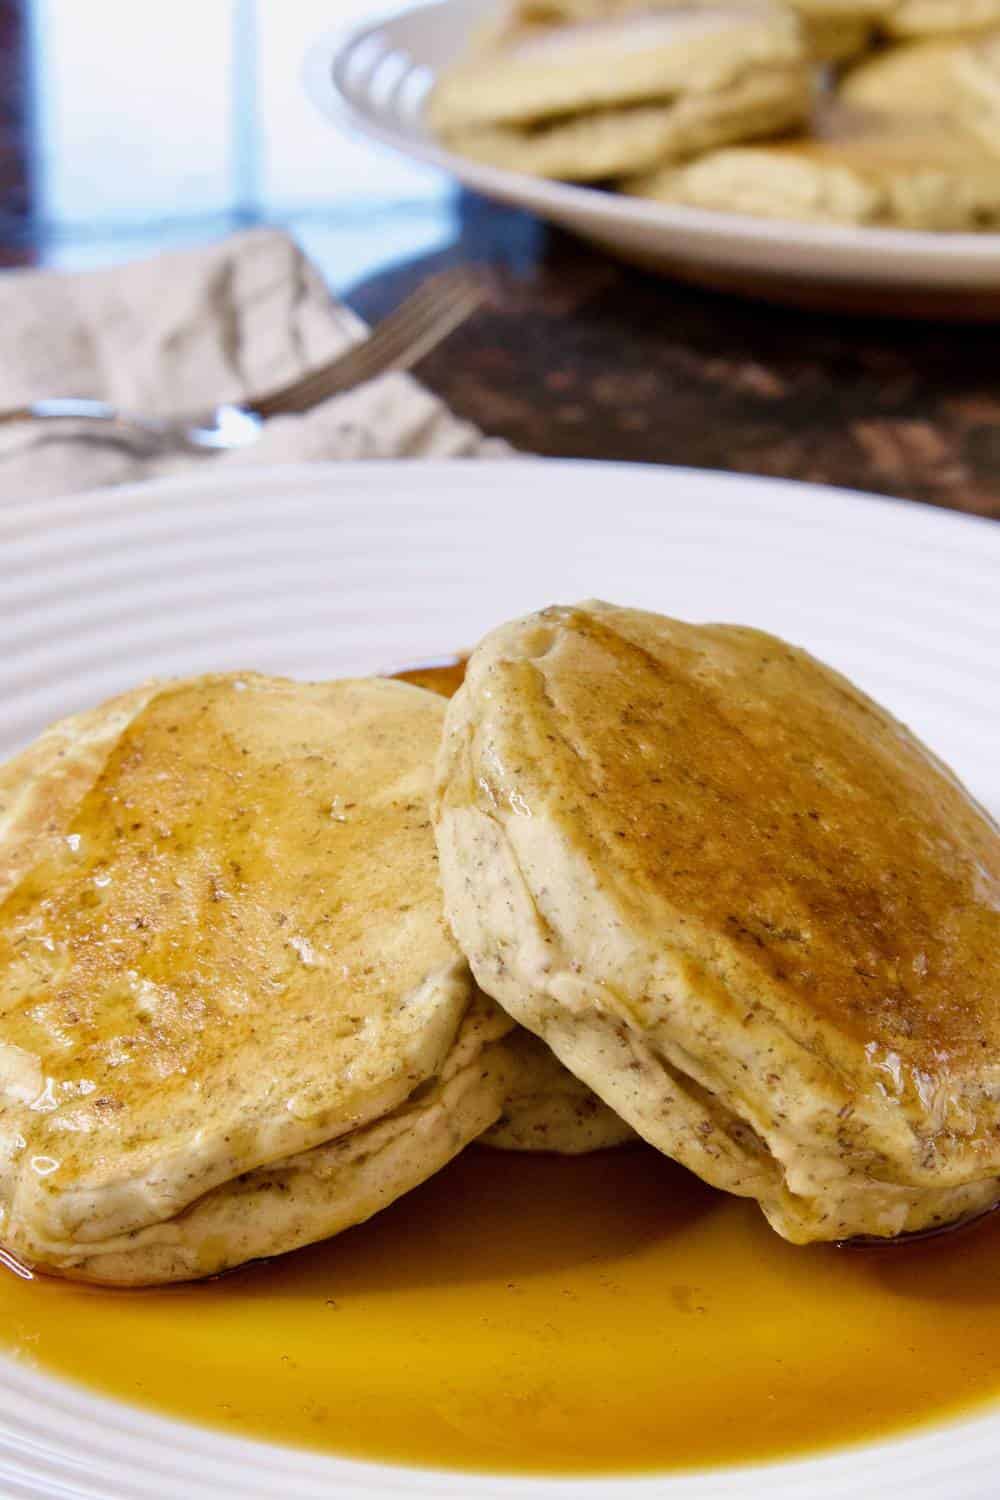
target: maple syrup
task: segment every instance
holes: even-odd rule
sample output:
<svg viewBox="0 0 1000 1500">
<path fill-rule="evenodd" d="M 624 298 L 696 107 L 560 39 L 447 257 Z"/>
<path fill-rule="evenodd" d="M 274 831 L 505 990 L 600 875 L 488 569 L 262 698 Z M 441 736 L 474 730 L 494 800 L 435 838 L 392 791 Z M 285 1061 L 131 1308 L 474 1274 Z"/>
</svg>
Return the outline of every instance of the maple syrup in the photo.
<svg viewBox="0 0 1000 1500">
<path fill-rule="evenodd" d="M 326 1243 L 207 1282 L 152 1291 L 111 1291 L 0 1270 L 0 1348 L 22 1360 L 110 1395 L 229 1432 L 366 1459 L 508 1473 L 587 1474 L 675 1470 L 777 1458 L 890 1435 L 925 1422 L 966 1414 L 1000 1394 L 1000 1215 L 934 1239 L 866 1247 L 792 1247 L 771 1231 L 754 1203 L 716 1192 L 648 1146 L 632 1146 L 576 1158 L 516 1155 L 473 1146 L 437 1176 L 366 1223 Z M 444 692 L 457 686 L 463 663 L 454 662 L 448 679 L 427 670 L 405 675 Z"/>
<path fill-rule="evenodd" d="M 0 1345 L 20 1359 L 116 1397 L 239 1434 L 362 1458 L 498 1472 L 589 1473 L 680 1469 L 774 1458 L 887 1435 L 925 1421 L 964 1413 L 1000 1390 L 1000 1217 L 936 1239 L 871 1248 L 792 1247 L 771 1231 L 754 1203 L 717 1193 L 648 1147 L 637 1146 L 576 1158 L 528 1157 L 473 1147 L 433 1179 L 368 1222 L 326 1243 L 208 1282 L 154 1291 L 112 1291 L 41 1278 L 28 1282 L 0 1268 Z"/>
<path fill-rule="evenodd" d="M 420 666 L 402 670 L 392 675 L 399 679 L 427 689 L 445 697 L 452 697 L 463 682 L 468 658 L 464 656 L 457 656 L 439 663 Z"/>
</svg>

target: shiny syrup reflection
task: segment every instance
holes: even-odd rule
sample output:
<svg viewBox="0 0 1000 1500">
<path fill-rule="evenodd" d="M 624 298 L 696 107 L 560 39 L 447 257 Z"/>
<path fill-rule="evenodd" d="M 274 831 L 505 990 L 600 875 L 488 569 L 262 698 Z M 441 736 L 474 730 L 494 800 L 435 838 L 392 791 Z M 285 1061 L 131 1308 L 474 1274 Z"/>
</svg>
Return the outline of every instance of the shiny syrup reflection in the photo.
<svg viewBox="0 0 1000 1500">
<path fill-rule="evenodd" d="M 1000 1340 L 1000 1219 L 993 1215 L 949 1236 L 885 1247 L 791 1247 L 771 1232 L 754 1204 L 717 1193 L 646 1146 L 579 1158 L 527 1157 L 472 1148 L 439 1175 L 366 1224 L 324 1244 L 205 1283 L 151 1292 L 111 1292 L 0 1271 L 0 1345 L 25 1362 L 69 1376 L 101 1391 L 236 1433 L 364 1458 L 500 1472 L 588 1473 L 677 1469 L 778 1457 L 891 1434 L 926 1421 L 962 1414 L 1000 1394 L 996 1349 Z M 464 664 L 405 674 L 423 685 L 454 692 Z"/>
</svg>

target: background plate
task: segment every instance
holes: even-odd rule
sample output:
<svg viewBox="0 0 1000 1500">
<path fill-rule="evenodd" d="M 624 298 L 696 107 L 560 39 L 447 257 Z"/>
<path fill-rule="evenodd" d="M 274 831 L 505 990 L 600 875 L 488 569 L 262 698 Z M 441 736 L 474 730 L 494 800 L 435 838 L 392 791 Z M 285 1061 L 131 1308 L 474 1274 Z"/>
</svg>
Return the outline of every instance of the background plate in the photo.
<svg viewBox="0 0 1000 1500">
<path fill-rule="evenodd" d="M 789 302 L 927 317 L 1000 318 L 1000 235 L 940 233 L 801 224 L 652 203 L 591 188 L 553 182 L 471 161 L 436 144 L 423 122 L 423 102 L 434 77 L 463 50 L 471 30 L 500 0 L 440 0 L 409 8 L 348 34 L 324 38 L 312 48 L 305 66 L 306 89 L 323 112 L 412 157 L 432 163 L 486 196 L 531 210 L 551 222 L 573 230 L 621 258 L 699 282 Z"/>
<path fill-rule="evenodd" d="M 777 631 L 829 660 L 914 726 L 992 808 L 1000 809 L 1000 605 L 1000 527 L 912 505 L 762 479 L 622 465 L 515 461 L 496 463 L 314 465 L 265 471 L 213 473 L 0 512 L 0 753 L 12 751 L 52 720 L 151 675 L 237 667 L 315 678 L 396 667 L 471 645 L 485 629 L 520 611 L 594 595 L 689 617 L 750 623 Z M 383 1468 L 234 1440 L 103 1400 L 15 1363 L 0 1360 L 0 1495 L 5 1500 L 269 1500 L 437 1496 L 518 1500 L 763 1500 L 764 1496 L 836 1500 L 905 1493 L 909 1500 L 971 1500 L 993 1492 L 1000 1453 L 1000 1413 L 816 1460 L 674 1478 L 585 1481 L 506 1480 Z"/>
</svg>

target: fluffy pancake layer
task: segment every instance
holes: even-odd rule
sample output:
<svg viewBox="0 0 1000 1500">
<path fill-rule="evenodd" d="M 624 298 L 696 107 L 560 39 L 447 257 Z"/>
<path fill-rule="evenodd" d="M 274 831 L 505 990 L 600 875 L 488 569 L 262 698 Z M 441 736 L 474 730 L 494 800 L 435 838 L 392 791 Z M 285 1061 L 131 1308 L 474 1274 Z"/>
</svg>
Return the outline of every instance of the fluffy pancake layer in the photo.
<svg viewBox="0 0 1000 1500">
<path fill-rule="evenodd" d="M 443 919 L 426 797 L 443 715 L 442 700 L 410 685 L 379 680 L 310 685 L 247 675 L 150 685 L 54 729 L 0 771 L 0 1101 L 0 1244 L 28 1263 L 67 1273 L 134 1282 L 200 1274 L 331 1233 L 427 1175 L 499 1115 L 507 1081 L 503 1063 L 488 1056 L 510 1022 L 479 999 Z M 389 1122 L 411 1107 L 426 1127 L 400 1146 Z M 305 1191 L 323 1167 L 337 1177 L 335 1192 Z M 276 1164 L 295 1181 L 295 1194 L 274 1186 Z M 270 1169 L 266 1185 L 247 1178 Z M 319 1147 L 333 1155 L 304 1162 Z"/>
<path fill-rule="evenodd" d="M 331 1236 L 370 1217 L 439 1170 L 496 1119 L 513 1087 L 517 1061 L 497 1038 L 496 1007 L 482 995 L 471 1003 L 437 1078 L 425 1080 L 398 1108 L 377 1120 L 295 1156 L 246 1173 L 209 1191 L 173 1218 L 96 1244 L 32 1243 L 34 1262 L 69 1278 L 119 1286 L 156 1285 L 203 1278 L 263 1257 L 270 1257 Z"/>
<path fill-rule="evenodd" d="M 643 1136 L 720 1187 L 758 1198 L 775 1229 L 796 1241 L 919 1230 L 989 1206 L 1000 1198 L 1000 842 L 996 828 L 959 783 L 907 730 L 845 680 L 804 653 L 759 632 L 726 626 L 697 627 L 601 604 L 546 611 L 493 632 L 473 655 L 464 687 L 449 707 L 434 815 L 448 915 L 480 983 Z"/>
<path fill-rule="evenodd" d="M 572 1155 L 618 1146 L 637 1139 L 634 1131 L 577 1078 L 564 1067 L 546 1045 L 529 1032 L 518 1027 L 503 1045 L 509 1066 L 509 1084 L 500 1119 L 483 1135 L 481 1143 L 498 1149 L 533 1152 L 542 1151 Z"/>
</svg>

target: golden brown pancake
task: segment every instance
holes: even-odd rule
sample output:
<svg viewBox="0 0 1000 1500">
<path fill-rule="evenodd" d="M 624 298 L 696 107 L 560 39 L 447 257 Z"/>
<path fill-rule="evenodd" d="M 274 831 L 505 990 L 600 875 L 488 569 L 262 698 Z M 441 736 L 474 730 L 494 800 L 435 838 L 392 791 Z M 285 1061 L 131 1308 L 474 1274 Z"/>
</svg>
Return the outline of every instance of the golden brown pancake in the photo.
<svg viewBox="0 0 1000 1500">
<path fill-rule="evenodd" d="M 996 826 L 953 775 L 900 723 L 841 676 L 797 648 L 757 631 L 726 625 L 696 626 L 600 603 L 546 610 L 496 630 L 473 652 L 465 685 L 449 706 L 434 810 L 447 912 L 479 983 L 645 1138 L 716 1185 L 758 1199 L 774 1228 L 793 1241 L 893 1235 L 954 1220 L 1000 1200 L 1000 839 Z"/>
<path fill-rule="evenodd" d="M 428 119 L 433 130 L 455 151 L 501 168 L 570 180 L 593 181 L 639 171 L 730 141 L 756 138 L 799 127 L 808 114 L 812 82 L 796 20 L 787 10 L 737 4 L 677 4 L 652 10 L 614 10 L 559 25 L 509 17 L 475 38 L 468 54 L 440 77 L 428 101 Z"/>
<path fill-rule="evenodd" d="M 814 113 L 811 136 L 710 151 L 690 163 L 665 167 L 624 182 L 625 191 L 661 202 L 789 220 L 959 232 L 995 230 L 1000 224 L 1000 174 L 997 157 L 959 116 L 957 87 L 949 93 L 937 86 L 942 72 L 936 46 L 914 48 L 917 77 L 927 71 L 927 87 L 911 87 L 909 112 L 901 106 L 897 73 L 888 67 L 884 109 L 827 99 Z M 847 82 L 855 94 L 875 92 L 867 77 Z"/>
<path fill-rule="evenodd" d="M 85 1279 L 130 1283 L 184 1279 L 303 1244 L 358 1221 L 434 1171 L 499 1116 L 509 1082 L 498 1040 L 511 1025 L 475 988 L 443 919 L 426 795 L 445 710 L 440 698 L 408 684 L 375 680 L 310 685 L 257 676 L 220 675 L 146 686 L 94 712 L 62 722 L 0 771 L 0 1163 L 0 1245 L 30 1265 Z"/>
<path fill-rule="evenodd" d="M 582 182 L 603 180 L 685 158 L 723 144 L 777 135 L 801 127 L 808 115 L 812 94 L 808 73 L 798 66 L 763 67 L 717 91 L 688 94 L 665 103 L 651 103 L 580 113 L 528 125 L 502 124 L 452 130 L 444 135 L 450 149 L 493 166 L 537 176 Z"/>
</svg>

